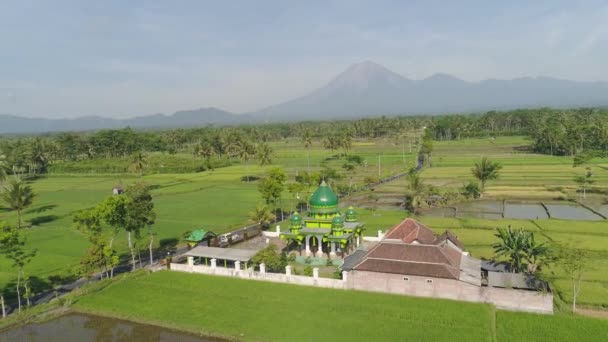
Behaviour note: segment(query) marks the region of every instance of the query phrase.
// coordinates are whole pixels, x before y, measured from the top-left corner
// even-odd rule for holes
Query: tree
[[[287,178],[285,173],[283,169],[279,168],[272,168],[269,172],[267,177],[263,178],[258,185],[258,189],[266,203],[267,204],[275,204],[281,197],[282,193],[284,190],[284,183]]]
[[[35,196],[31,187],[21,180],[18,176],[14,176],[3,186],[1,196],[6,205],[13,210],[17,211],[17,228],[20,229],[22,225],[22,221],[21,216],[24,209],[32,205]]]
[[[310,149],[312,146],[313,141],[312,140],[312,134],[310,130],[306,129],[303,134],[302,138],[302,142],[307,152],[307,171],[310,172]]]
[[[500,241],[492,246],[497,257],[502,257],[507,258],[513,272],[525,272],[532,274],[538,271],[552,259],[551,252],[548,246],[544,243],[538,243],[535,239],[534,233],[522,229],[514,230],[509,227],[506,229],[499,229],[495,235]]]
[[[496,256],[507,258],[513,272],[521,272],[525,269],[523,267],[524,261],[525,235],[522,229],[516,230],[512,230],[510,226],[506,229],[499,229],[495,235],[500,241],[492,245]]]
[[[581,288],[581,284],[584,273],[588,267],[589,256],[587,251],[577,248],[562,248],[559,257],[559,263],[563,271],[567,274],[571,281],[573,298],[572,303],[572,312],[576,313],[576,304]]]
[[[260,166],[263,166],[272,164],[272,160],[273,152],[272,148],[267,144],[263,143],[258,146],[256,154],[256,158],[258,159]]]
[[[24,268],[32,259],[36,254],[37,250],[26,250],[25,248],[26,240],[20,236],[19,229],[15,229],[9,226],[0,227],[0,253],[5,255],[12,263],[13,268],[17,268],[17,279],[15,287],[18,301],[18,310],[20,313],[22,307],[21,300],[21,293],[22,287],[25,292],[25,296],[28,306],[31,304],[29,303],[31,294],[28,282],[28,278],[25,275]]]
[[[88,234],[91,245],[87,250],[80,262],[82,273],[88,276],[99,270],[102,270],[101,277],[102,279],[105,273],[107,277],[110,277],[110,270],[117,266],[119,262],[119,258],[117,254],[105,240],[102,235],[102,223],[98,208],[88,209],[82,210],[74,214],[73,220],[78,229]]]
[[[250,219],[251,221],[259,224],[263,227],[267,228],[271,222],[275,220],[276,216],[272,211],[267,205],[260,204],[256,206],[254,211],[250,213]]]
[[[574,178],[574,180],[581,188],[583,195],[583,199],[587,198],[586,197],[586,192],[587,186],[592,184],[595,182],[592,178],[593,174],[590,168],[588,166],[584,175],[579,175]]]
[[[100,203],[95,209],[101,220],[102,220],[112,228],[108,245],[108,249],[112,250],[113,246],[113,242],[118,233],[123,229],[125,229],[127,224],[127,215],[128,211],[127,207],[128,199],[123,193],[122,195],[110,196]],[[110,278],[114,277],[113,276],[114,265],[110,269]]]
[[[499,178],[499,170],[503,167],[497,162],[491,162],[487,157],[483,157],[480,162],[475,162],[475,164],[471,171],[474,177],[480,181],[480,197],[482,196],[485,190],[485,186],[486,182],[491,180],[495,180]]]
[[[237,151],[238,155],[241,160],[241,161],[245,162],[246,166],[247,173],[246,177],[246,181],[249,182],[250,178],[249,166],[249,162],[255,155],[256,151],[254,145],[249,142],[245,140],[241,140],[238,146],[238,150]]]
[[[8,174],[8,170],[9,170],[7,159],[5,155],[0,153],[0,184],[4,181],[5,181]]]
[[[480,197],[481,193],[478,183],[471,181],[463,185],[462,190],[462,194],[465,198],[470,199],[476,199]]]
[[[134,172],[139,174],[140,177],[142,177],[146,167],[147,167],[147,159],[144,153],[140,151],[132,155],[131,159],[131,163],[129,167],[130,170]]]
[[[149,191],[149,187],[143,183],[136,183],[126,189],[125,193],[129,199],[126,203],[126,223],[124,227],[128,234],[128,241],[131,252],[132,260],[132,270],[135,270],[135,245],[132,239],[132,234],[136,239],[140,239],[141,230],[148,227],[150,240],[149,249],[151,258],[150,261],[152,264],[152,249],[153,235],[151,231],[151,226],[155,223],[156,215],[154,211],[154,206],[151,195]]]
[[[253,256],[252,261],[256,267],[260,265],[260,264],[264,263],[266,267],[266,271],[271,272],[279,273],[283,272],[287,264],[287,257],[282,257],[278,252],[278,248],[275,244],[271,244],[265,248],[261,250]]]

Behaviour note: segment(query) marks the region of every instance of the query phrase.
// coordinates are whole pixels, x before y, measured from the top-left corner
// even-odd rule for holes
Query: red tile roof
[[[389,273],[424,276],[443,278],[459,279],[460,273],[460,269],[461,253],[445,244],[441,245],[429,245],[407,244],[399,242],[382,241],[372,249],[354,269],[374,272]]]
[[[460,275],[461,251],[465,248],[453,233],[447,231],[438,236],[434,235],[433,231],[421,223],[411,218],[407,218],[387,232],[384,238],[365,255],[353,269],[376,272],[423,276],[442,278],[459,279]],[[450,241],[460,249],[460,251],[448,245],[446,241]]]
[[[398,239],[406,243],[412,243],[416,241],[423,244],[432,244],[435,240],[435,236],[433,232],[427,227],[421,223],[417,221],[410,218],[406,218],[406,219],[394,227],[389,230],[386,234],[384,238],[387,239]]]

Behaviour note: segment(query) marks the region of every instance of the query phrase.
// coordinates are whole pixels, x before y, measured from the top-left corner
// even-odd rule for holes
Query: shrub
[[[310,256],[308,256],[307,258],[306,256],[305,263],[306,264],[311,264],[312,262],[312,260]]]
[[[480,197],[481,193],[478,183],[474,182],[468,182],[463,186],[462,190],[462,194],[465,198],[470,199],[476,199]]]
[[[309,265],[304,268],[303,273],[306,276],[313,276],[313,270],[312,266]]]
[[[329,258],[327,258],[326,262],[326,266],[333,266],[333,263],[331,259]]]
[[[293,252],[289,254],[288,259],[287,257],[288,262],[295,262],[296,260],[296,253],[293,253]]]

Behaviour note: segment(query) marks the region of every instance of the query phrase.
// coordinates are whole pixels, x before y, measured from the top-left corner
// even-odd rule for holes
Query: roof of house
[[[434,244],[441,244],[447,241],[449,241],[462,250],[464,250],[465,249],[463,244],[458,239],[456,235],[455,235],[451,232],[447,230],[445,232],[440,235],[436,237]]]
[[[235,261],[247,262],[252,259],[254,255],[259,251],[255,250],[251,250],[230,248],[208,247],[204,246],[198,246],[187,252],[184,254],[187,256],[201,257]]]
[[[204,240],[203,239],[216,236],[216,234],[210,231],[206,231],[203,229],[195,229],[197,230],[193,230],[189,236],[185,238],[186,241],[190,241],[197,242]]]
[[[441,245],[411,244],[404,243],[400,241],[391,241],[383,240],[370,250],[353,269],[357,270],[408,275],[424,276],[442,278],[459,279],[460,275],[460,271],[461,253],[445,244]]]
[[[417,221],[410,218],[406,218],[405,220],[400,223],[389,230],[384,237],[384,239],[397,239],[402,241],[406,243],[412,243],[416,241],[423,244],[433,244],[436,238],[433,232],[427,227],[421,223]]]
[[[341,266],[341,270],[345,271],[349,271],[353,269],[356,265],[360,263],[360,262],[367,253],[367,251],[363,250],[356,250],[356,251],[345,257],[344,260],[343,264]]]
[[[519,273],[514,273],[494,272],[490,271],[488,274],[488,285],[492,287],[510,288],[514,288],[532,290],[547,289],[547,284],[541,280],[534,277],[530,275]]]

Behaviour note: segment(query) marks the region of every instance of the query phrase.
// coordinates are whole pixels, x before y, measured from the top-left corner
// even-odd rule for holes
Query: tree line
[[[457,140],[467,138],[491,137],[511,135],[525,135],[530,136],[532,149],[539,153],[554,155],[577,155],[583,153],[598,155],[608,155],[608,110],[587,108],[564,110],[542,108],[505,111],[492,111],[481,114],[461,114],[430,116],[408,116],[368,118],[355,120],[264,124],[227,127],[208,127],[151,131],[142,131],[129,128],[114,130],[102,130],[95,132],[70,132],[31,136],[0,137],[0,153],[13,172],[36,174],[46,172],[50,164],[56,161],[74,161],[107,158],[128,157],[139,152],[187,153],[207,159],[214,157],[220,159],[235,157],[248,161],[249,156],[266,153],[260,151],[267,142],[293,138],[301,139],[305,148],[309,149],[314,141],[320,141],[325,148],[332,150],[343,149],[347,154],[354,139],[381,138],[400,139],[408,133],[426,127],[431,140]]]

